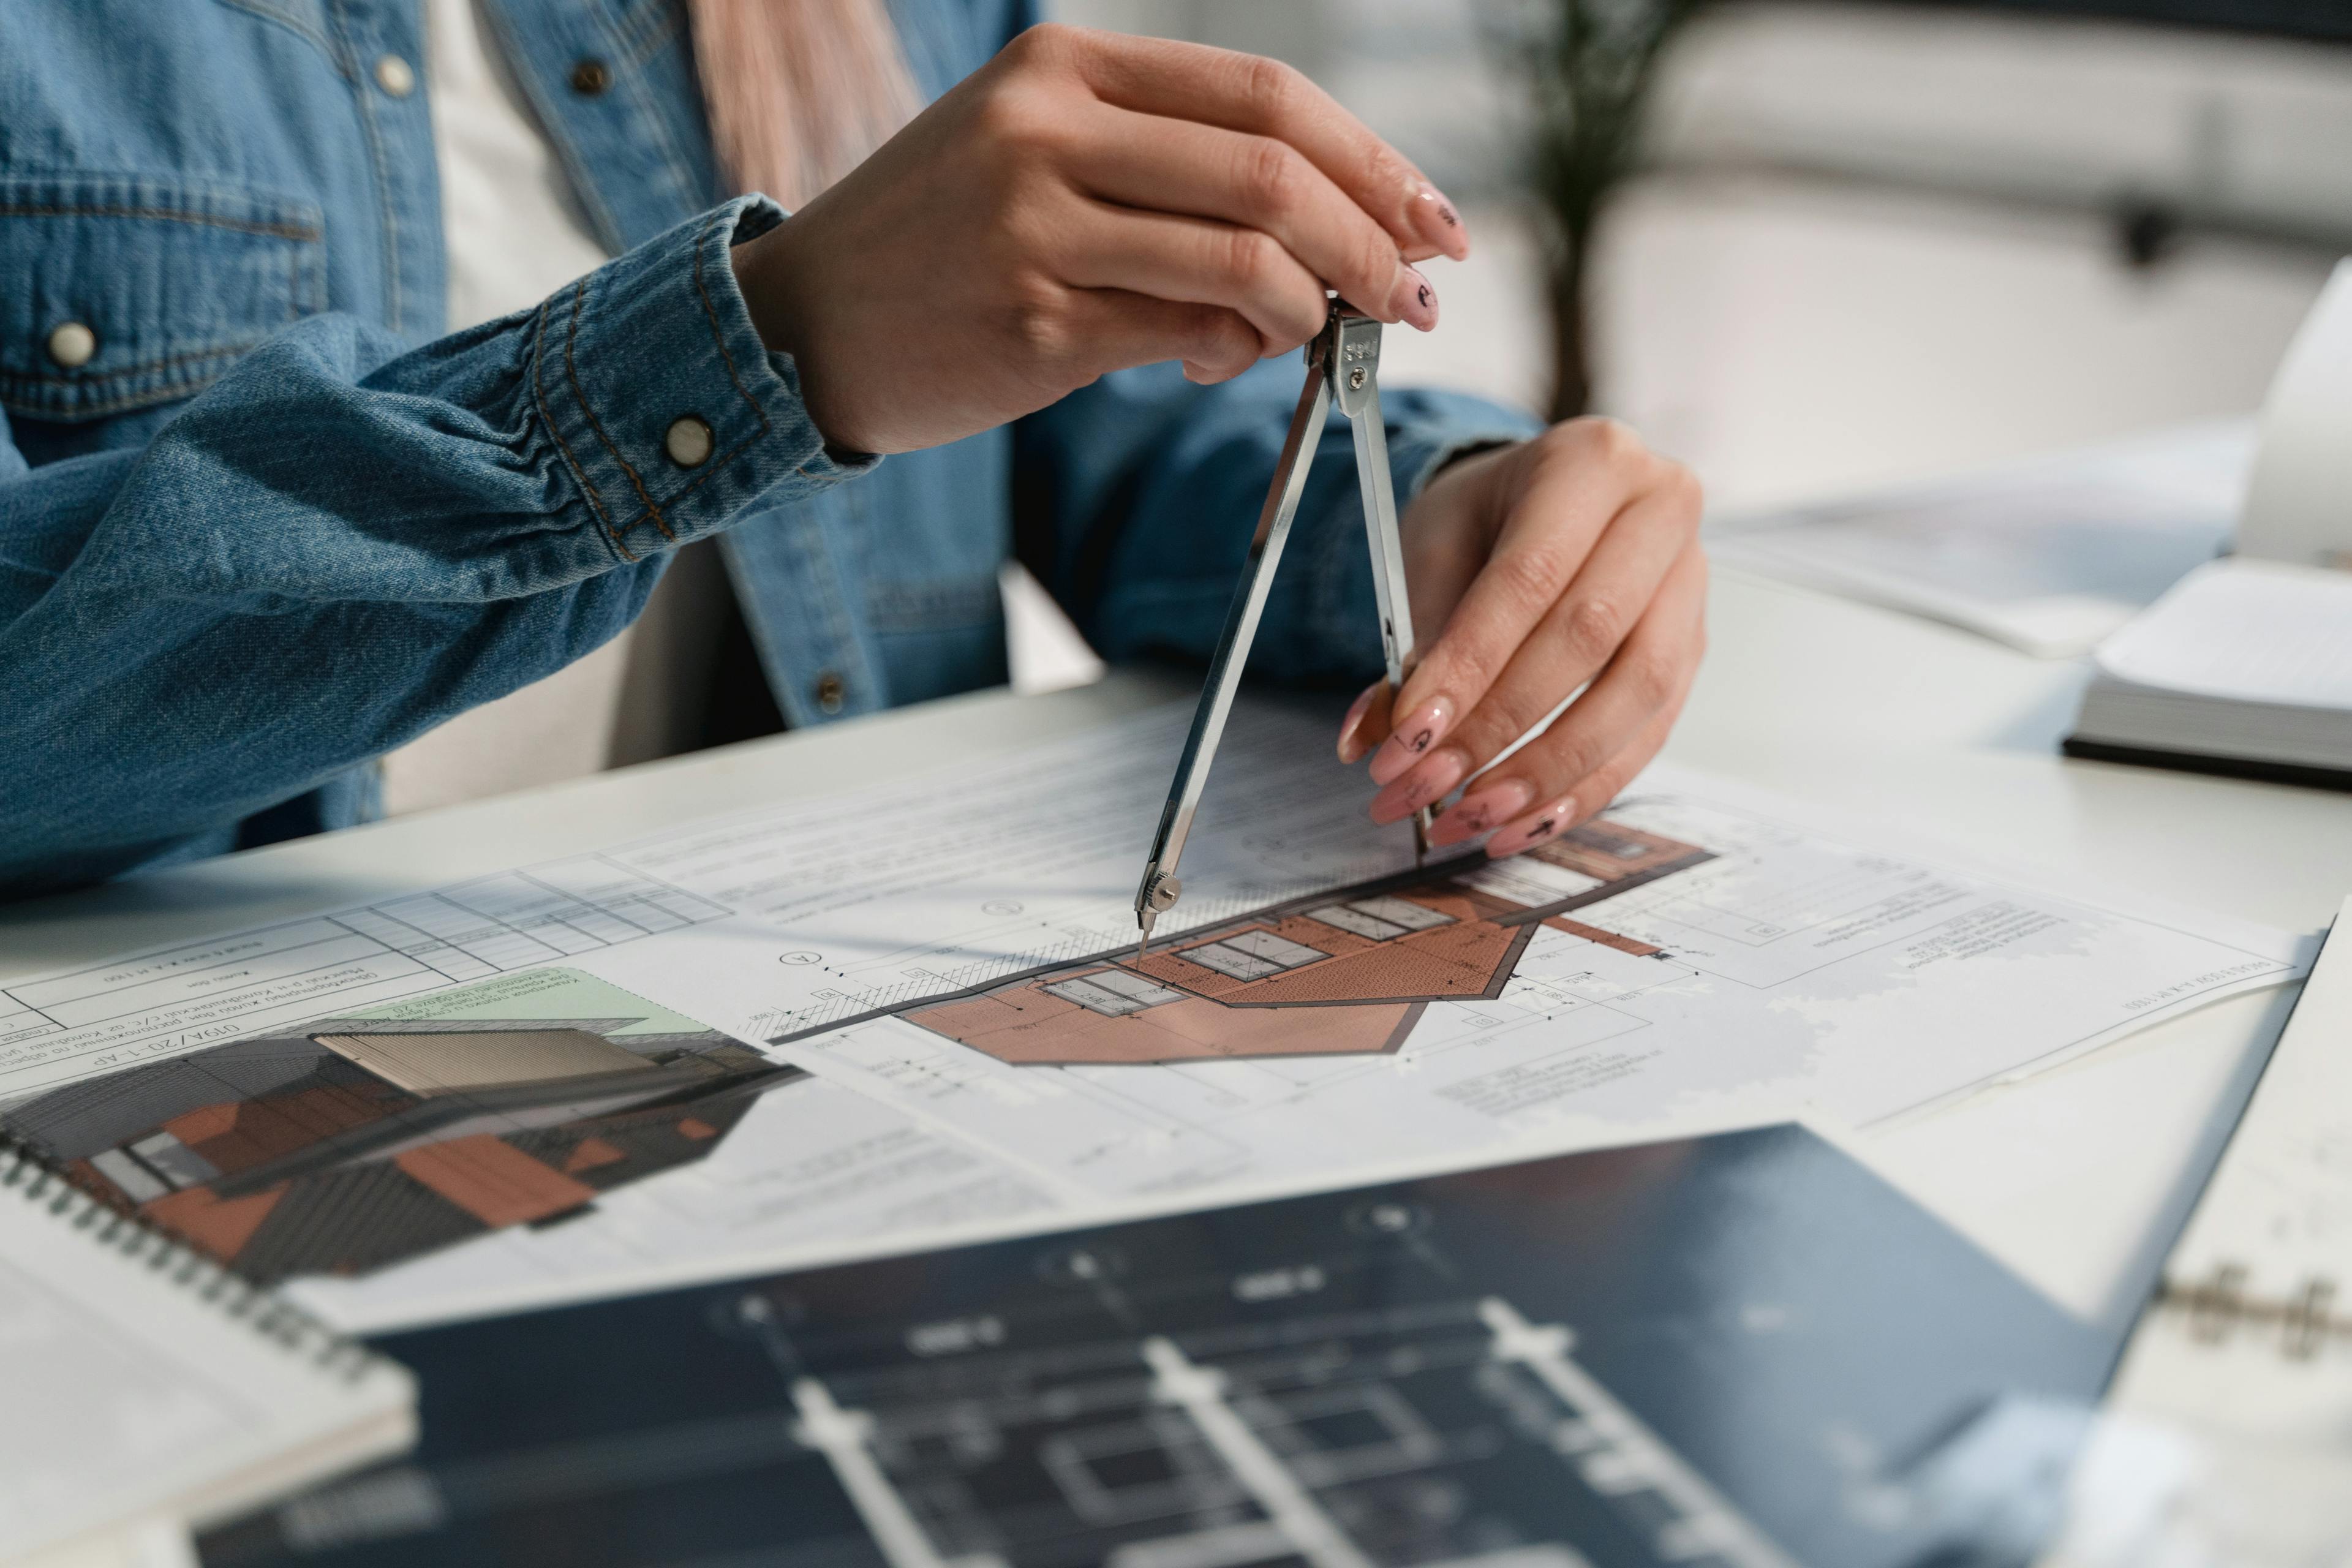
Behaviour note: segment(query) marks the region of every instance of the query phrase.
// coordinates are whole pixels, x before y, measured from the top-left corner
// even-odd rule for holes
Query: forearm
[[[751,501],[824,486],[850,471],[825,455],[785,363],[764,353],[726,264],[739,216],[756,227],[773,211],[734,205],[638,248],[528,313],[404,354],[345,318],[315,318],[264,345],[183,412],[144,452],[57,464],[0,481],[0,670],[9,692],[0,738],[20,770],[0,805],[0,890],[53,884],[60,868],[141,856],[286,799],[462,711],[552,671],[613,636],[636,613],[669,549],[727,526]],[[709,428],[708,455],[692,444],[667,439],[680,419]]]

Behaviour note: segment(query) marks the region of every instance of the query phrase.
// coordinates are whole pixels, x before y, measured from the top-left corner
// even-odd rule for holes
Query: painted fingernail
[[[1442,696],[1430,700],[1401,722],[1373,757],[1369,771],[1375,784],[1385,785],[1402,775],[1413,763],[1424,755],[1444,736],[1454,716],[1451,700]]]
[[[1438,321],[1439,310],[1435,290],[1425,277],[1412,266],[1400,266],[1396,285],[1391,293],[1391,307],[1405,322],[1423,331],[1433,330]]]
[[[1503,824],[1525,810],[1533,794],[1533,786],[1523,780],[1512,779],[1473,792],[1435,820],[1431,832],[1432,844],[1442,846],[1467,840]]]
[[[1370,748],[1358,737],[1362,723],[1373,702],[1387,688],[1388,682],[1382,679],[1367,687],[1351,704],[1343,718],[1338,740],[1338,756],[1342,764],[1351,764],[1361,758]]]
[[[1469,769],[1469,757],[1457,748],[1441,748],[1382,790],[1369,806],[1372,820],[1382,825],[1396,822],[1443,798],[1459,784]]]
[[[1575,804],[1572,796],[1564,796],[1507,823],[1488,843],[1486,850],[1490,858],[1498,858],[1516,854],[1548,840],[1567,828],[1574,819]]]
[[[1423,240],[1455,260],[1463,259],[1469,254],[1466,231],[1454,205],[1433,187],[1424,183],[1417,185],[1408,205],[1413,226]]]

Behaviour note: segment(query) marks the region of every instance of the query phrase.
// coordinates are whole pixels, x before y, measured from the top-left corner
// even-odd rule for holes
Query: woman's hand
[[[1181,43],[1048,26],[1030,29],[782,226],[735,250],[735,268],[762,340],[796,358],[811,417],[835,445],[877,453],[942,444],[1037,410],[1115,368],[1179,359],[1196,381],[1220,381],[1310,340],[1324,325],[1327,284],[1365,313],[1427,330],[1437,319],[1436,297],[1410,260],[1468,253],[1459,217],[1412,166],[1295,70],[1270,59]]]
[[[1370,809],[1376,821],[1399,821],[1470,781],[1465,797],[1437,818],[1432,841],[1447,846],[1494,829],[1486,852],[1507,857],[1542,842],[1600,812],[1661,748],[1687,693],[1703,650],[1706,563],[1697,542],[1701,490],[1689,471],[1648,451],[1623,425],[1582,418],[1555,426],[1532,441],[1465,458],[1443,470],[1404,512],[1402,524],[1418,644],[1426,650],[1391,704],[1385,680],[1361,694],[1343,721],[1339,752],[1344,763],[1373,752],[1370,773],[1383,787]],[[1481,778],[1475,773],[1581,687],[1584,691],[1543,733]],[[1433,643],[1418,634],[1442,626]]]

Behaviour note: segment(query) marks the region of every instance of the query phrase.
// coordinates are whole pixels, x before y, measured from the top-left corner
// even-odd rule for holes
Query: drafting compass
[[[1390,690],[1400,690],[1413,648],[1409,601],[1378,384],[1382,323],[1335,300],[1324,328],[1307,348],[1307,374],[1180,760],[1136,897],[1141,960],[1159,915],[1172,908],[1182,891],[1177,869],[1329,410],[1335,401],[1351,426]],[[1425,855],[1431,812],[1426,807],[1413,816],[1417,855]]]

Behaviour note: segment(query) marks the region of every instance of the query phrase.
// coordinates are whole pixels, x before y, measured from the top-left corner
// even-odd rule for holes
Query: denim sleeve
[[[344,315],[310,318],[259,346],[164,426],[149,447],[27,468],[11,445],[0,456],[0,743],[12,774],[0,797],[0,896],[72,886],[219,842],[226,827],[320,785],[457,713],[550,673],[612,637],[635,616],[672,548],[727,527],[751,501],[804,495],[871,464],[835,460],[806,416],[790,360],[765,352],[733,280],[728,246],[781,221],[772,205],[745,197],[654,238],[530,310],[412,351]],[[667,431],[688,416],[709,426],[709,457],[688,467],[668,456]]]
[[[1215,647],[1305,375],[1303,354],[1268,362],[1213,389],[1191,385],[1173,363],[1118,373],[1024,421],[1016,433],[1016,525],[1023,559],[1047,582],[1099,653],[1112,662],[1156,655],[1203,660]],[[1325,684],[1360,683],[1379,675],[1382,656],[1352,445],[1346,421],[1335,412],[1325,427],[1252,654],[1251,669],[1265,678]],[[1534,417],[1466,396],[1439,392],[1383,389],[1383,412],[1397,501],[1402,510],[1449,458],[1479,446],[1523,439],[1542,428]]]

